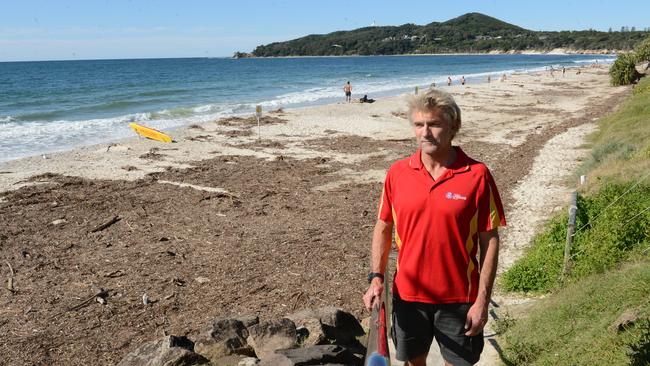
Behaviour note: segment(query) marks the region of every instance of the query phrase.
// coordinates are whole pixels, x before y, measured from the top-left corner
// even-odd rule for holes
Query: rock
[[[258,358],[263,358],[272,354],[275,350],[295,347],[297,345],[296,326],[291,320],[284,318],[276,321],[271,321],[254,325],[248,329],[249,331],[248,343],[252,346]]]
[[[362,365],[363,363],[361,359],[353,355],[350,351],[343,347],[338,345],[318,345],[312,347],[292,349],[287,349],[277,350],[276,353],[262,359],[259,364],[261,366],[276,366],[321,365]]]
[[[67,222],[65,219],[58,219],[51,222],[52,225],[57,226],[63,224]]]
[[[639,314],[638,310],[628,309],[622,313],[615,322],[610,325],[609,330],[612,332],[621,332],[634,325],[634,324],[638,319]]]
[[[246,340],[249,334],[246,328],[242,322],[236,319],[227,319],[216,319],[211,326],[199,336],[195,343],[195,351],[213,361],[232,354],[236,354],[250,356],[254,356],[254,351],[248,344]]]
[[[124,357],[117,366],[187,366],[207,364],[210,361],[193,351],[194,344],[186,337],[167,336],[156,341],[146,343],[136,349]]]
[[[209,279],[205,277],[198,277],[194,279],[196,280],[195,281],[201,284],[205,283],[210,282],[210,279]]]
[[[243,315],[245,316],[240,316],[236,318],[237,320],[241,321],[246,328],[248,328],[254,325],[259,324],[259,317],[254,315]]]
[[[311,342],[320,337],[320,333],[324,334],[327,341],[335,342],[336,344],[351,345],[358,345],[355,337],[364,335],[365,333],[359,322],[353,315],[338,308],[332,307],[323,307],[325,308],[303,310],[287,316],[290,319],[299,327],[305,327],[309,330],[310,334],[307,341]],[[321,327],[316,326],[317,323],[312,320],[317,319]],[[312,333],[316,335],[313,338]],[[318,343],[323,343],[323,340]]]
[[[256,358],[252,357],[247,357],[239,361],[238,366],[254,366],[258,365],[260,360]]]
[[[316,345],[328,343],[328,339],[324,332],[322,325],[319,319],[313,318],[306,318],[301,321],[301,326],[296,330],[300,336],[299,343],[304,347],[314,346]],[[304,329],[304,333],[302,332]]]

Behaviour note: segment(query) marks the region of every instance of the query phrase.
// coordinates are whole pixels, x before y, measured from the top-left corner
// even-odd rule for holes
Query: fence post
[[[577,207],[577,192],[574,191],[571,196],[571,199],[569,209],[569,214],[567,230],[566,243],[564,253],[564,265],[563,269],[562,276],[565,277],[569,275],[571,270],[571,255],[570,257],[571,250],[574,234],[576,219]]]

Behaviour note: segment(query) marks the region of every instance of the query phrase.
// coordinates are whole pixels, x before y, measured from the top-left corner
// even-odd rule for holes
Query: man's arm
[[[478,293],[476,301],[470,308],[468,312],[465,328],[467,330],[466,335],[471,336],[479,334],[487,322],[488,316],[488,306],[490,302],[492,290],[496,274],[498,261],[499,241],[498,229],[496,228],[486,232],[479,232],[480,258],[480,273]]]
[[[371,255],[371,272],[375,272],[384,274],[390,252],[393,223],[378,219],[375,226],[373,233]],[[374,278],[363,298],[364,303],[367,309],[371,308],[374,298],[381,296],[383,289],[383,281],[379,278]]]

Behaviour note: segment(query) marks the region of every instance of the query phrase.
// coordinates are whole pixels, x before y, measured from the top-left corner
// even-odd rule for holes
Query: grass
[[[572,269],[569,277],[561,278],[568,215],[564,213],[552,218],[541,233],[535,236],[531,245],[522,258],[501,277],[499,284],[504,290],[549,295],[534,305],[524,317],[497,324],[504,344],[504,362],[510,365],[650,365],[650,78],[644,78],[634,89],[634,93],[610,116],[599,121],[600,129],[590,137],[591,154],[576,171],[576,175],[587,175],[588,184],[581,189],[578,201],[577,229],[572,250]],[[621,332],[609,331],[610,325],[627,309],[636,309],[639,313],[638,322]]]
[[[644,174],[650,171],[650,76],[641,80],[635,88],[636,93],[620,106],[615,113],[599,121],[599,131],[590,136],[589,140],[592,150],[590,155],[577,170],[576,175],[588,175],[588,184],[585,191],[590,192],[600,187],[603,182],[624,182],[641,178]]]
[[[612,270],[604,275],[593,275],[570,285],[534,305],[525,319],[519,319],[509,326],[504,337],[505,342],[504,357],[506,363],[518,365],[626,365],[631,364],[646,365],[650,352],[648,348],[650,337],[650,296],[648,290],[650,286],[650,261],[646,260],[624,265],[621,269]],[[637,309],[640,320],[622,332],[608,330],[613,322],[627,309]]]

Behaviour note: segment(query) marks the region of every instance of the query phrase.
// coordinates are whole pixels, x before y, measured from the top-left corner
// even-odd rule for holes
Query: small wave
[[[0,123],[4,123],[13,122],[16,120],[15,118],[9,115],[10,116],[6,116],[0,117]]]
[[[593,64],[598,63],[607,64],[615,62],[615,58],[595,58],[597,59],[580,60],[576,60],[572,61],[573,63],[584,64]]]

